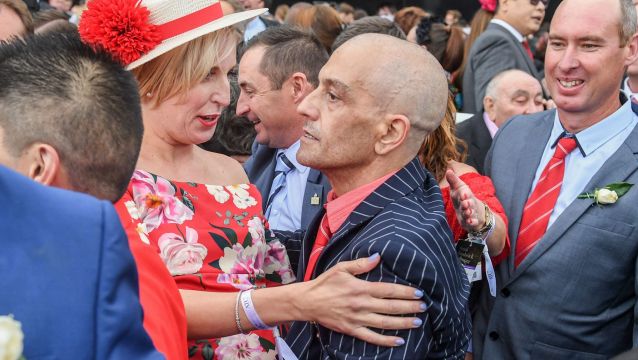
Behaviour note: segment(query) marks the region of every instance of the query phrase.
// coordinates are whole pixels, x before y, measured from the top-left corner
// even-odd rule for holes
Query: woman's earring
[[[152,97],[152,92],[147,92],[146,95],[146,97]]]

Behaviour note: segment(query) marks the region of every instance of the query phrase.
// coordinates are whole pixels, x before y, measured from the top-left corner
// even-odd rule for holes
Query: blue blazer
[[[423,325],[416,329],[397,331],[385,331],[384,334],[399,336],[406,340],[406,345],[394,348],[378,347],[322,327],[305,322],[294,322],[286,339],[294,352],[302,359],[414,359],[464,359],[471,331],[467,302],[469,287],[466,275],[457,257],[452,240],[452,236],[445,214],[441,194],[436,180],[423,168],[418,159],[414,159],[377,189],[358,206],[334,235],[318,259],[313,278],[342,261],[357,259],[379,253],[382,260],[381,265],[360,277],[365,280],[375,282],[390,282],[412,286],[423,290],[425,294],[423,298],[427,306],[426,312],[415,315],[423,320]],[[315,219],[303,242],[297,278],[303,278],[323,211]]]
[[[275,176],[276,154],[278,149],[270,148],[265,145],[258,144],[255,142],[252,149],[252,154],[244,166],[250,181],[258,188],[263,197],[262,206],[265,214],[267,200]],[[304,193],[303,199],[301,219],[301,229],[306,230],[317,213],[322,209],[326,199],[327,194],[331,188],[328,179],[320,172],[314,169],[310,169]],[[320,199],[320,203],[315,205],[311,204],[311,198],[316,194]]]
[[[24,357],[30,359],[163,359],[162,355],[155,351],[151,341],[142,326],[142,312],[138,296],[138,281],[134,262],[118,217],[111,204],[85,195],[42,186],[0,166],[0,282],[0,315],[13,314],[15,320],[21,322],[24,335]]]

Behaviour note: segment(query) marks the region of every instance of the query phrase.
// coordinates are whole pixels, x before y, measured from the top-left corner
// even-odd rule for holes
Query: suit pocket
[[[606,216],[597,216],[589,214],[585,214],[576,222],[577,224],[596,229],[609,233],[621,236],[624,238],[629,237],[632,233],[634,229],[634,225],[619,221]]]
[[[603,360],[608,358],[608,356],[592,353],[585,352],[566,349],[546,344],[539,342],[535,342],[532,348],[531,359],[541,359],[564,360]]]

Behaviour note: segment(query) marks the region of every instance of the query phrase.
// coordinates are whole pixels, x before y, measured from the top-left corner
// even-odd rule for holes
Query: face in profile
[[[72,0],[49,0],[49,4],[54,8],[57,10],[65,12],[71,11],[73,4]]]
[[[301,164],[322,170],[349,168],[354,173],[371,162],[374,156],[374,145],[376,141],[373,129],[374,124],[381,115],[374,97],[371,84],[366,81],[366,75],[352,64],[368,61],[361,51],[354,52],[342,47],[334,53],[319,74],[319,86],[298,106],[298,111],[307,118],[297,158]]]
[[[501,0],[499,14],[502,13],[506,21],[522,34],[524,36],[532,34],[538,31],[544,18],[546,7],[543,1],[535,0]]]

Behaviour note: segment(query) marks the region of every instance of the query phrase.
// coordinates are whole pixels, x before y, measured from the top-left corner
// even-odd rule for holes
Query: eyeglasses
[[[545,7],[547,7],[549,0],[530,0],[530,4],[533,6],[537,6],[539,2],[542,2]]]

